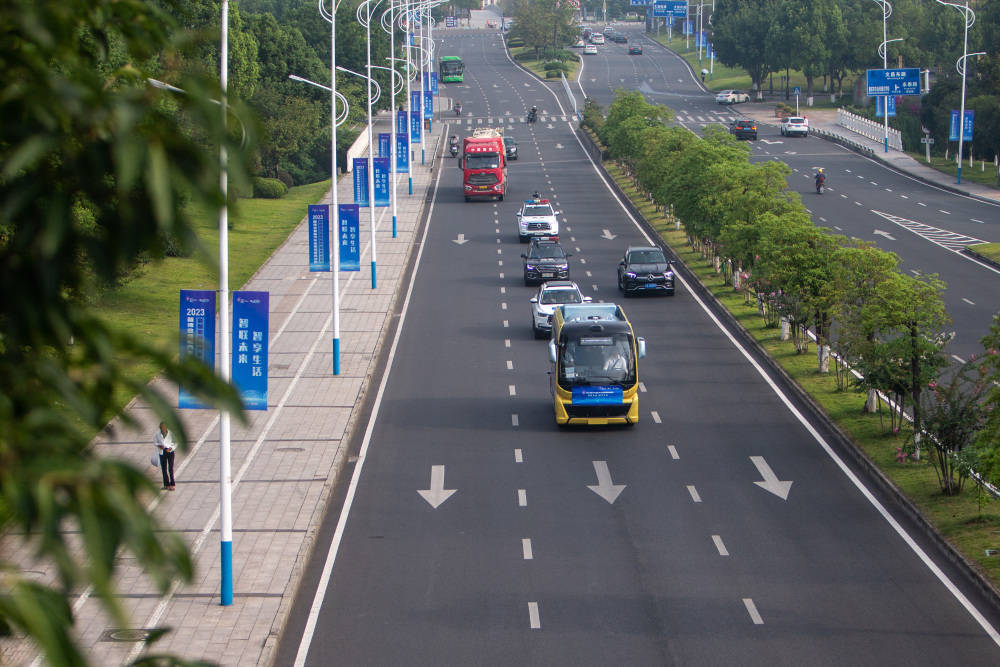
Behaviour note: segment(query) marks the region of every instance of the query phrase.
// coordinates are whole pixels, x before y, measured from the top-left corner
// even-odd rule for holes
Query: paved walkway
[[[245,427],[234,421],[231,435],[234,574],[235,604],[220,607],[219,461],[217,411],[183,410],[181,415],[194,446],[185,454],[178,454],[175,493],[163,492],[149,502],[153,512],[188,543],[197,569],[193,583],[176,588],[164,599],[130,556],[119,558],[117,585],[134,628],[173,628],[153,649],[230,666],[269,665],[337,474],[344,466],[349,435],[365,417],[360,409],[366,388],[377,381],[377,358],[408,282],[404,272],[415,242],[424,206],[437,171],[432,168],[443,126],[436,120],[423,167],[419,146],[415,150],[412,195],[408,195],[407,175],[399,175],[397,237],[392,239],[392,208],[376,208],[377,289],[372,289],[370,267],[371,247],[368,209],[361,209],[362,271],[341,274],[341,375],[332,376],[331,273],[309,273],[307,227],[305,219],[244,288],[270,292],[270,338],[268,411],[250,412]],[[85,591],[73,599],[79,637],[96,666],[122,665],[140,656],[142,645],[116,629]],[[114,423],[94,443],[101,455],[124,458],[159,481],[159,471],[149,464],[156,418],[148,406],[137,400],[126,408],[139,425],[135,431]],[[52,571],[36,564],[18,535],[7,535],[0,543],[5,555],[44,582],[54,581]],[[23,640],[0,642],[0,664],[36,665],[34,648]],[[353,201],[352,179],[348,174],[338,184],[340,203]],[[157,380],[166,395],[176,395],[176,390]]]
[[[837,124],[837,113],[835,109],[800,109],[809,120],[811,132],[842,144],[886,164],[891,167],[927,183],[952,191],[988,200],[1000,202],[1000,189],[990,187],[973,182],[965,181],[957,186],[955,177],[943,173],[903,152],[891,149],[886,154],[883,142],[873,140],[851,131]],[[740,104],[741,111],[759,122],[777,127],[781,120],[774,115],[774,104],[762,103]],[[993,169],[992,165],[988,165],[986,169]],[[970,169],[967,165],[962,171]]]

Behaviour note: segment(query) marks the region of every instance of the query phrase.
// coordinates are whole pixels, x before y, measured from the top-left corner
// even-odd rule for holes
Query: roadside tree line
[[[619,91],[605,118],[598,107],[588,102],[583,123],[597,134],[609,154],[655,205],[683,223],[689,244],[707,258],[733,289],[741,291],[769,326],[783,326],[798,353],[806,353],[814,336],[819,373],[835,372],[839,388],[865,392],[865,408],[871,412],[878,408],[877,391],[895,403],[891,426],[898,430],[906,407],[913,413],[913,454],[919,459],[922,433],[932,435],[930,447],[943,492],[957,494],[972,467],[994,482],[1000,481],[1000,368],[1000,313],[983,342],[984,352],[955,372],[944,353],[951,321],[940,296],[946,285],[935,275],[910,275],[899,270],[900,259],[869,242],[836,234],[814,224],[799,195],[788,188],[789,167],[777,161],[750,162],[750,149],[719,127],[708,127],[702,139],[683,128],[664,124],[673,116],[665,106],[648,104],[638,91]]]

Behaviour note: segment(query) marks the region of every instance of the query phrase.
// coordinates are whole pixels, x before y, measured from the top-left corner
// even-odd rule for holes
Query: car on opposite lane
[[[782,119],[780,126],[780,132],[782,136],[800,136],[804,137],[808,135],[809,129],[808,119],[804,117],[789,116]]]
[[[584,296],[576,283],[571,281],[558,281],[554,280],[542,283],[537,292],[530,300],[530,306],[532,329],[536,338],[546,337],[551,331],[551,323],[554,309],[560,305],[566,304],[590,302],[592,297]]]
[[[628,52],[629,55],[641,55],[643,52],[642,46],[634,44],[629,47]]]
[[[557,241],[546,239],[537,238],[531,240],[527,253],[522,253],[524,284],[529,286],[553,279],[562,280],[568,280],[570,276],[569,256]]]
[[[746,93],[736,90],[723,90],[718,93],[715,98],[716,102],[720,104],[725,104],[748,103],[750,100],[750,96]]]
[[[664,292],[669,295],[673,295],[675,290],[673,268],[661,248],[654,246],[630,246],[626,250],[618,266],[618,288],[626,296],[644,291]]]
[[[757,126],[755,121],[751,119],[737,119],[730,124],[729,133],[740,139],[746,139],[757,140]]]

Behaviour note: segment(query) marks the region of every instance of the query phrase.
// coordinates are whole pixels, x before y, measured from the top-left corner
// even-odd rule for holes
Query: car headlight
[[[535,266],[534,265],[529,263],[525,265],[525,269],[529,271],[533,271],[535,270]]]
[[[636,277],[636,273],[632,271],[626,271],[625,273],[626,277],[630,278],[634,278]]]
[[[668,279],[672,278],[673,276],[673,271],[669,270],[664,272],[664,277]]]
[[[560,270],[565,271],[567,271],[569,267],[568,263],[565,263],[559,266]]]
[[[463,190],[470,191],[473,189],[471,185],[465,185]]]

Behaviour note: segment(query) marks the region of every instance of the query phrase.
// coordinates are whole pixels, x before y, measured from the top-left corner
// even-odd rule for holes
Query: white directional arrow
[[[776,144],[783,144],[783,141],[779,140],[774,140],[760,139],[763,143],[771,145]]]
[[[612,483],[610,472],[606,461],[592,461],[596,473],[598,485],[588,485],[588,488],[604,499],[610,504],[613,504],[617,498],[627,485],[616,485]]]
[[[764,458],[759,456],[751,456],[750,459],[762,477],[764,481],[756,481],[755,484],[781,498],[786,501],[793,481],[779,481],[777,477],[766,462]]]
[[[431,469],[430,488],[426,490],[418,490],[417,492],[435,509],[453,495],[457,490],[448,490],[444,489],[445,465],[433,465]]]
[[[608,240],[612,240],[616,238],[616,235],[611,234],[610,230],[606,229],[604,229],[601,238],[604,238]]]
[[[892,235],[887,232],[881,230],[875,229],[872,234],[882,236],[889,240],[897,240]]]
[[[546,129],[552,129],[555,127],[551,124],[553,123],[549,123],[546,127]]]
[[[459,233],[461,234],[458,234],[457,239],[452,240],[452,242],[461,245],[467,242],[464,235],[464,234]]]

